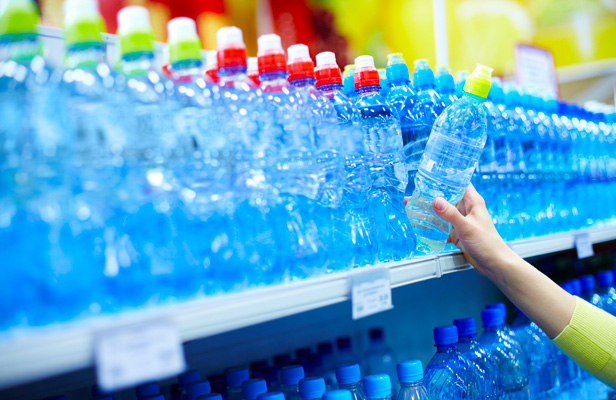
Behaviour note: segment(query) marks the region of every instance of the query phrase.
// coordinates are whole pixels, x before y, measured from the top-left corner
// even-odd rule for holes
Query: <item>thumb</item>
[[[449,203],[442,197],[437,197],[432,204],[434,210],[438,216],[455,227],[457,227],[466,223],[464,217],[457,208]]]

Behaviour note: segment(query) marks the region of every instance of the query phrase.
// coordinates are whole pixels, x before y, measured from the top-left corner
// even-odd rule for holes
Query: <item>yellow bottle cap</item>
[[[491,85],[491,74],[493,70],[492,68],[479,64],[477,64],[476,68],[468,77],[464,86],[463,90],[469,93],[483,98],[487,98]]]

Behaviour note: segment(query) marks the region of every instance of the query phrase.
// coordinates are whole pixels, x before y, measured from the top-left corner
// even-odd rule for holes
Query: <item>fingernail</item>
[[[434,208],[439,211],[443,211],[444,210],[446,206],[446,202],[445,199],[439,197],[435,199],[433,205]]]

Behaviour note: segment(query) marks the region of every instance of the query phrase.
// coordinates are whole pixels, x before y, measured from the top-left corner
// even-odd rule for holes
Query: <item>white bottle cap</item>
[[[287,51],[288,57],[288,64],[293,63],[297,61],[311,60],[310,58],[309,49],[307,45],[301,44],[296,44],[289,46]]]
[[[217,52],[216,50],[209,50],[211,51],[207,51],[206,60],[206,69],[217,69],[218,67]]]
[[[281,40],[280,36],[273,34],[267,34],[259,37],[258,40],[258,54],[263,54],[272,50],[278,50],[282,51],[282,47]]]
[[[120,36],[136,32],[151,32],[152,30],[148,11],[145,7],[137,6],[128,6],[120,10],[117,15],[118,27],[118,33]]]
[[[197,32],[195,21],[193,19],[185,17],[179,17],[170,20],[167,25],[168,41],[170,43],[175,43],[184,39],[188,39],[193,40],[198,37]]]
[[[335,53],[327,51],[326,52],[322,52],[317,54],[316,57],[316,67],[318,68],[331,65],[336,65],[334,66],[338,67],[337,65]]]
[[[256,57],[249,57],[247,60],[247,69],[249,73],[252,72],[257,72],[258,74],[258,58]]]
[[[242,32],[240,28],[233,26],[228,27],[223,27],[219,29],[216,34],[217,45],[217,49],[221,50],[226,48],[233,44],[239,44],[244,45],[243,36]]]
[[[98,21],[99,17],[98,0],[65,0],[63,4],[64,18],[64,27],[70,27],[80,21],[87,20],[93,20]]]
[[[356,70],[364,69],[369,68],[374,69],[375,67],[374,60],[372,56],[368,55],[363,55],[356,58],[355,57],[355,62],[354,62]]]

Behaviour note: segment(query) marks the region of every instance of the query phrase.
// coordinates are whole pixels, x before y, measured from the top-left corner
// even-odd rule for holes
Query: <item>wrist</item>
[[[489,261],[485,267],[485,275],[493,282],[499,286],[506,284],[508,275],[513,273],[523,259],[516,253],[503,241],[501,241],[502,246],[497,246],[494,253],[494,257]]]

